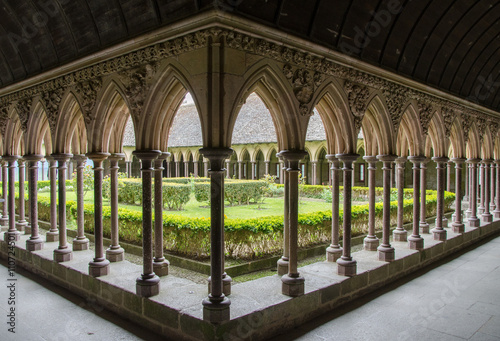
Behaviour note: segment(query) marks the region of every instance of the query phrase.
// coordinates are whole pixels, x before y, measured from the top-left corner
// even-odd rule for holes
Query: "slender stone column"
[[[495,218],[500,218],[500,159],[498,159],[494,161],[496,164],[496,207],[493,213]]]
[[[111,221],[111,244],[106,251],[106,259],[112,262],[118,262],[124,260],[124,250],[119,244],[119,232],[118,209],[118,172],[119,168],[118,163],[119,160],[125,157],[125,155],[120,153],[113,153],[107,158],[110,162],[110,189]]]
[[[368,251],[376,251],[379,245],[379,239],[376,237],[375,232],[375,179],[377,156],[366,156],[362,158],[368,163],[368,179],[369,195],[368,193],[369,201],[369,208],[368,229],[368,233],[364,240],[364,249]]]
[[[265,174],[270,174],[270,161],[264,161],[265,165]]]
[[[477,164],[482,160],[478,159],[467,159],[466,162],[470,164],[471,172],[471,177],[470,182],[471,186],[470,193],[470,211],[471,209],[470,215],[468,219],[469,225],[471,227],[480,227],[480,221],[477,217],[477,179]]]
[[[285,171],[284,178],[284,216],[283,239],[283,253],[282,257],[278,260],[277,265],[277,271],[279,276],[282,276],[288,273],[289,259],[289,206],[289,200],[286,199],[289,198],[289,190],[290,184],[289,173]],[[280,159],[283,157],[278,153]],[[286,166],[288,169],[288,162],[286,162]]]
[[[208,173],[209,161],[207,160],[205,160],[203,161],[204,165],[204,177],[208,177]]]
[[[472,209],[471,211],[472,205],[472,183],[473,185],[472,176],[472,164],[468,163],[466,158],[466,162],[467,164],[465,165],[466,171],[466,179],[468,195],[468,207],[465,213],[466,218],[469,218],[471,215]]]
[[[394,261],[395,257],[395,249],[391,246],[390,241],[390,206],[391,184],[392,165],[397,156],[393,155],[378,155],[377,158],[383,162],[383,225],[383,231],[382,244],[378,248],[378,260],[383,261],[389,262]]]
[[[2,216],[0,219],[1,226],[6,227],[8,227],[9,223],[8,210],[8,197],[7,199],[8,193],[8,164],[2,156],[1,164],[2,168],[2,197],[4,200],[2,210]]]
[[[480,170],[480,190],[479,188],[480,194],[480,203],[478,208],[477,209],[477,213],[479,214],[483,214],[485,210],[484,204],[485,194],[485,165],[484,160],[479,164]]]
[[[446,167],[447,165],[446,174],[446,191],[451,192],[451,187],[452,183],[451,178],[451,172],[452,162],[451,160],[447,162]]]
[[[76,166],[77,186],[76,190],[77,198],[77,236],[73,240],[73,251],[77,251],[86,250],[89,248],[89,242],[88,238],[86,238],[84,230],[84,174],[83,176],[86,161],[87,159],[85,155],[74,155],[72,160],[76,161]]]
[[[424,246],[424,239],[420,236],[419,227],[419,222],[420,200],[420,179],[421,181],[420,172],[420,168],[421,164],[428,162],[426,158],[422,156],[409,156],[408,160],[413,163],[413,192],[413,228],[412,235],[408,237],[409,248],[416,250],[423,250]]]
[[[493,220],[493,216],[490,212],[490,174],[491,174],[490,170],[490,166],[493,161],[494,160],[487,159],[489,160],[483,160],[484,168],[484,192],[483,190],[484,198],[484,211],[481,217],[481,219],[485,222],[492,222]]]
[[[59,227],[59,243],[58,248],[54,250],[54,261],[59,262],[64,262],[72,259],[72,251],[67,242],[66,221],[66,180],[67,162],[72,156],[72,154],[64,154],[52,154],[53,159],[58,162],[58,205]]]
[[[201,148],[200,153],[210,161],[210,169],[208,170],[211,186],[211,228],[210,235],[211,245],[210,292],[207,298],[203,299],[203,316],[204,320],[214,323],[219,323],[230,319],[230,300],[225,296],[223,288],[224,258],[224,167],[224,160],[232,154],[233,150],[229,148]]]
[[[337,261],[338,267],[337,271],[339,275],[348,276],[354,276],[357,271],[357,262],[351,257],[351,221],[352,217],[351,204],[352,190],[353,162],[358,159],[358,154],[337,154],[336,157],[344,164],[343,171],[344,188],[343,219],[343,254]]]
[[[237,161],[238,163],[238,179],[243,179],[243,161]]]
[[[87,153],[87,157],[93,161],[94,165],[94,219],[95,257],[89,264],[89,274],[94,277],[104,276],[109,274],[110,262],[104,257],[103,236],[103,225],[102,202],[102,194],[103,164],[104,160],[111,154],[102,152]]]
[[[329,154],[324,157],[330,161],[331,165],[331,172],[332,200],[332,215],[331,244],[326,250],[326,260],[329,262],[336,262],[341,256],[343,250],[339,243],[339,233],[340,229],[339,220],[339,183],[340,163],[334,154]]]
[[[430,160],[428,158],[424,158],[420,163],[420,192],[421,196],[420,209],[420,228],[423,233],[429,233],[429,225],[426,220],[426,176],[427,164]]]
[[[174,161],[175,165],[175,177],[180,177],[180,161],[176,161],[178,160]]]
[[[304,277],[300,276],[298,269],[298,209],[299,195],[298,191],[299,179],[299,161],[304,158],[307,154],[305,151],[300,150],[292,151],[286,150],[279,153],[287,163],[288,161],[288,166],[287,170],[289,183],[288,197],[284,197],[288,202],[288,218],[289,226],[288,230],[289,238],[289,242],[288,246],[289,252],[288,274],[281,277],[282,285],[282,294],[293,297],[304,295]]]
[[[465,185],[465,194],[463,198],[463,201],[469,201],[469,182],[470,174],[469,169],[466,164],[463,168],[464,169]]]
[[[183,162],[184,164],[184,177],[189,177],[189,161],[185,161]]]
[[[257,175],[256,172],[256,161],[251,161],[251,178],[252,180],[256,180]]]
[[[153,162],[162,152],[155,150],[137,150],[132,153],[143,162],[141,170],[142,178],[142,191],[143,197],[142,202],[143,222],[142,220],[143,236],[143,272],[140,277],[136,279],[136,294],[142,297],[149,297],[159,294],[160,284],[160,278],[153,272],[153,257],[152,226],[152,184]]]
[[[309,162],[311,163],[311,182],[312,185],[317,185],[317,161],[313,161]]]
[[[279,178],[280,184],[284,184],[284,174],[287,170],[285,169],[284,164],[281,160],[279,163],[279,172],[276,173],[279,174]]]
[[[403,227],[404,203],[404,178],[405,164],[407,159],[404,157],[400,157],[395,160],[396,165],[397,177],[396,175],[397,181],[398,199],[397,228],[393,232],[393,237],[394,241],[398,241],[407,242],[407,231]]]
[[[26,242],[26,249],[29,251],[34,251],[43,249],[43,240],[39,234],[38,219],[37,195],[38,167],[38,162],[42,157],[42,155],[25,155],[24,158],[28,163],[29,173],[29,209],[31,232],[30,230],[31,236]]]
[[[41,167],[42,181],[45,181],[45,161],[43,158],[41,161]]]
[[[456,233],[464,233],[465,229],[462,219],[462,205],[461,186],[462,178],[461,180],[462,170],[462,165],[466,160],[463,158],[454,158],[450,160],[455,163],[455,191],[456,195],[455,206],[455,215],[454,213],[455,220],[452,224],[453,232]]]
[[[226,160],[225,162],[226,168],[226,178],[229,179],[231,178],[230,171],[230,160]]]
[[[126,163],[127,173],[127,177],[130,178],[131,178],[132,174],[132,161],[125,161]]]
[[[444,182],[445,178],[444,174],[447,161],[448,163],[448,158],[444,157],[433,157],[432,160],[436,163],[437,167],[437,203],[436,214],[435,227],[432,231],[434,240],[443,241],[447,239],[447,231],[443,229],[444,202]]]
[[[53,242],[58,240],[59,231],[57,227],[58,220],[57,213],[57,163],[55,159],[51,156],[47,156],[46,159],[49,163],[50,192],[50,228],[46,235],[46,242]]]
[[[7,155],[3,156],[3,160],[8,161],[8,203],[6,202],[8,206],[8,229],[4,236],[4,241],[19,241],[21,233],[16,229],[15,212],[15,167],[16,162],[20,157],[16,155]],[[5,175],[2,179],[5,184],[7,178]]]
[[[17,160],[18,164],[19,175],[18,179],[19,189],[19,205],[18,209],[19,213],[19,219],[16,223],[16,229],[21,232],[26,231],[25,235],[32,233],[26,229],[28,224],[25,218],[25,173],[26,175],[25,168],[25,160],[21,158]]]
[[[489,186],[490,190],[490,214],[491,212],[492,214],[496,207],[495,200],[495,189],[496,183],[499,179],[495,177],[496,171],[495,161],[492,158],[490,161],[490,182]]]
[[[163,161],[169,157],[171,153],[163,152],[154,162],[154,197],[155,195],[154,204],[154,232],[155,246],[153,264],[154,273],[160,277],[168,275],[169,265],[169,261],[165,259],[163,252],[163,193],[162,189],[163,169]]]

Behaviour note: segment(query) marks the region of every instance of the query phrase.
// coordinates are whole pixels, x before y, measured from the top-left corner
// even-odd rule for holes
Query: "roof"
[[[242,1],[216,0],[148,0],[114,1],[86,0],[59,1],[3,0],[0,9],[0,88],[17,82],[162,27],[167,28],[176,21],[211,10],[246,18],[302,38],[433,87],[472,101],[498,111],[500,106],[500,2],[493,0],[472,1],[468,0],[365,0],[361,1],[337,0],[333,6],[331,0],[246,0]]]

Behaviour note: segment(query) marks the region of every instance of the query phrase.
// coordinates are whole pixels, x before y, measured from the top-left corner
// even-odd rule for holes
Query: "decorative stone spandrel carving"
[[[355,127],[357,132],[360,130],[362,121],[366,111],[370,94],[369,89],[365,86],[355,84],[347,80],[344,84],[344,88],[348,96],[348,100],[352,115],[354,116]]]
[[[18,102],[16,106],[18,115],[20,120],[21,129],[22,129],[24,133],[27,133],[30,110],[32,102],[32,98],[27,98],[29,99],[22,100]]]
[[[441,111],[443,116],[444,121],[445,135],[448,139],[450,137],[451,133],[451,129],[453,122],[456,118],[456,114],[454,110],[450,108],[444,107],[443,106]]]
[[[427,135],[430,122],[434,113],[434,111],[432,105],[428,103],[422,102],[418,102],[417,104],[419,112],[419,116],[420,122],[424,135]]]
[[[283,72],[285,76],[290,82],[292,86],[295,97],[300,103],[299,107],[301,115],[306,116],[312,115],[313,109],[309,105],[313,97],[314,92],[323,80],[323,76],[319,72],[314,73],[306,69],[296,69],[295,72],[289,64],[285,64],[283,68]]]
[[[96,104],[97,94],[100,90],[102,86],[102,81],[100,77],[95,79],[88,80],[77,84],[76,89],[77,94],[79,94],[81,98],[81,107],[83,114],[84,120],[86,124],[90,124],[94,118],[93,110]]]
[[[465,113],[462,113],[460,114],[461,118],[461,122],[464,135],[464,139],[466,143],[469,141],[469,132],[473,122],[470,118],[470,116]]]
[[[137,68],[129,70],[121,74],[125,85],[125,95],[126,95],[130,105],[131,114],[137,117],[141,114],[143,106],[151,85],[156,69],[156,64],[147,64]]]
[[[62,88],[51,91],[45,92],[42,97],[45,103],[46,112],[49,124],[50,129],[53,135],[55,132],[57,125],[59,110],[59,108],[64,91]]]

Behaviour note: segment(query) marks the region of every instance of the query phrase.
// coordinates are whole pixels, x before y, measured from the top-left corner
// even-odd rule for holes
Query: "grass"
[[[239,218],[243,219],[250,218],[257,218],[265,216],[278,215],[283,215],[283,197],[279,198],[265,198],[264,203],[259,205],[255,204],[236,206],[230,206],[226,205],[224,212],[228,218]],[[182,211],[173,211],[163,210],[171,214],[194,218],[195,217],[210,217],[210,208],[204,203],[197,202],[192,195],[192,199],[188,202]],[[299,213],[307,213],[327,210],[331,210],[331,204],[323,201],[303,199],[299,204]],[[120,203],[119,207],[137,211],[142,211],[142,206],[125,204]],[[88,192],[84,198],[84,203],[94,204],[93,192]],[[67,200],[76,201],[76,193],[73,191],[66,192]],[[41,196],[50,197],[50,192],[39,192],[38,195]],[[103,205],[109,205],[109,201],[105,199]]]

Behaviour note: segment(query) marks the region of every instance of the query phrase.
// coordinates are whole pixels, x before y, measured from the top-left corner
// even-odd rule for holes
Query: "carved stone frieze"
[[[32,98],[30,98],[18,102],[16,106],[18,115],[20,120],[21,129],[22,129],[24,133],[27,133],[29,117],[30,115],[30,110],[32,102]]]
[[[126,95],[130,106],[131,114],[136,117],[140,115],[142,112],[143,105],[149,91],[156,69],[156,64],[146,64],[138,68],[132,69],[121,74],[125,85],[125,95]]]
[[[347,80],[344,84],[344,89],[348,96],[348,100],[352,115],[354,116],[354,119],[356,131],[360,131],[362,120],[365,114],[368,105],[368,101],[370,94],[369,89],[365,86],[355,84]]]
[[[290,82],[292,86],[294,94],[300,104],[299,106],[301,115],[305,116],[309,116],[313,114],[313,109],[309,105],[313,97],[316,88],[320,85],[323,80],[323,76],[319,72],[314,73],[306,69],[296,69],[294,72],[293,69],[289,64],[285,64],[283,68],[283,72],[285,76]]]
[[[461,119],[462,127],[464,135],[464,139],[466,143],[469,141],[469,133],[473,122],[470,117],[467,113],[462,112],[461,115]]]
[[[391,88],[384,90],[383,93],[385,97],[392,123],[395,131],[397,131],[401,122],[401,119],[403,115],[403,108],[408,99],[407,94],[403,86],[395,86]]]
[[[430,122],[434,113],[434,111],[432,105],[424,102],[418,102],[417,105],[418,105],[419,117],[423,133],[426,135],[428,134],[428,130]]]
[[[8,120],[8,105],[6,105],[1,107],[0,108],[0,133],[2,137],[4,137]]]
[[[493,141],[494,144],[495,142],[495,138],[496,138],[499,131],[499,123],[496,121],[489,120],[488,123],[487,123],[490,129],[491,134]]]
[[[81,107],[85,123],[88,124],[94,119],[94,114],[93,110],[96,104],[97,94],[100,90],[102,85],[102,81],[101,78],[97,78],[78,83],[76,87],[76,91],[81,97]]]
[[[486,129],[487,120],[483,117],[477,117],[476,120],[476,124],[478,132],[480,143],[482,144],[484,140],[484,136]]]
[[[456,117],[456,114],[454,110],[450,108],[444,107],[443,106],[441,111],[443,116],[444,121],[445,135],[448,139],[449,138],[451,133],[451,129],[453,122]]]
[[[57,125],[59,110],[59,106],[60,106],[64,91],[64,89],[60,88],[54,90],[45,92],[43,95],[43,99],[45,103],[46,112],[49,124],[50,129],[52,134],[55,134],[55,132]]]

